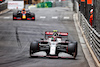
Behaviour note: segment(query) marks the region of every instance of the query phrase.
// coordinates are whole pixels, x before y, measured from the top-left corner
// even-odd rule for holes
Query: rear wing
[[[68,38],[68,33],[66,32],[56,32],[58,33],[58,37],[64,38]],[[50,37],[48,36],[53,36],[53,33],[55,32],[50,31],[46,31],[45,34],[45,38]]]

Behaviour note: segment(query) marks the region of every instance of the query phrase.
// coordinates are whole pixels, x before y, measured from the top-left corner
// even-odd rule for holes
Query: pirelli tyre
[[[31,20],[35,21],[35,15],[34,13],[33,13],[31,13],[31,16],[34,17],[34,19]]]
[[[14,18],[15,16],[16,18],[17,14],[18,13],[13,13],[13,19],[13,20],[17,20],[15,19]]]
[[[39,49],[38,42],[32,42],[30,45],[30,50],[29,51],[30,57],[36,57],[31,55],[33,54],[34,54],[34,53],[39,51]]]
[[[68,53],[72,55],[74,59],[76,58],[77,54],[77,42],[72,42],[68,44]]]

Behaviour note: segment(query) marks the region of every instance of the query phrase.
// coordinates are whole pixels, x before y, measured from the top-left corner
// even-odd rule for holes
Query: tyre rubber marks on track
[[[18,30],[17,26],[15,29],[16,33],[14,34],[16,34],[16,38],[18,45],[18,46],[22,48],[21,42],[19,38]]]

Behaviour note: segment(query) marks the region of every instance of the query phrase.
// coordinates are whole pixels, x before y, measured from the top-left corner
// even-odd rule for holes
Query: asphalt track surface
[[[0,16],[0,67],[89,67],[88,62],[87,64],[86,58],[85,58],[79,41],[78,36],[73,19],[73,15],[74,13],[73,11],[69,11],[69,8],[55,7],[57,8],[37,8],[30,10],[35,13],[36,17],[36,20],[34,21],[17,21],[13,21],[12,18],[12,12],[8,12],[7,14],[4,14]],[[30,43],[44,37],[43,33],[46,31],[53,31],[51,30],[56,30],[64,32],[68,32],[69,34],[68,38],[73,41],[77,41],[78,43],[78,54],[75,60],[70,58],[62,59],[53,59],[41,57],[37,58],[30,58],[29,53],[29,51]]]

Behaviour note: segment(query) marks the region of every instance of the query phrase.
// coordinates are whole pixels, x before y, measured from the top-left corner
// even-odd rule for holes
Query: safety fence
[[[80,25],[82,28],[84,34],[87,40],[89,45],[94,53],[99,62],[100,62],[100,34],[97,33],[95,29],[92,28],[82,13],[80,13]]]
[[[0,3],[0,11],[2,11],[6,9],[7,9],[7,1]]]
[[[75,6],[74,8],[75,12],[79,13],[78,14],[78,18],[79,24],[82,29],[88,43],[90,48],[91,48],[97,59],[100,64],[100,34],[96,32],[97,31],[93,28],[91,26],[85,17],[84,14],[82,14],[79,10],[78,2],[76,1],[74,2]]]

